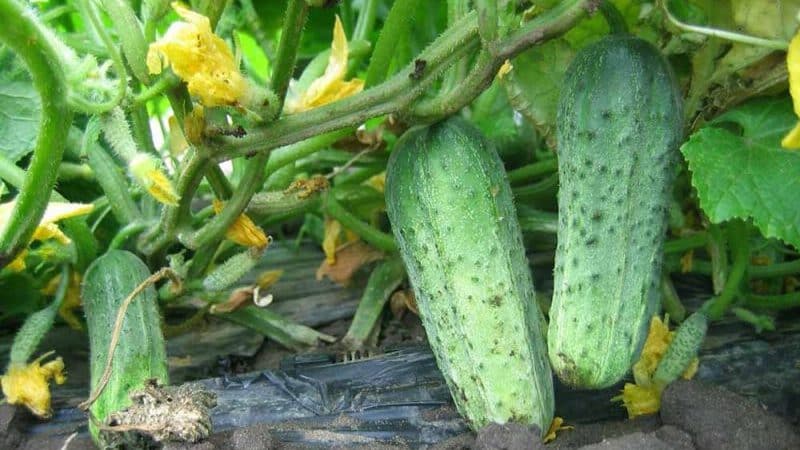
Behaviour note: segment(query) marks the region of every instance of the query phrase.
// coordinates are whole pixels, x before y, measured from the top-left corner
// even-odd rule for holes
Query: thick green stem
[[[117,249],[122,248],[129,239],[147,229],[148,225],[144,222],[131,222],[121,228],[114,237],[109,245],[109,249]]]
[[[528,233],[537,232],[556,234],[558,230],[558,214],[539,210],[522,205],[518,205],[517,214],[521,230]]]
[[[556,158],[551,158],[517,168],[508,172],[508,179],[511,185],[517,185],[529,182],[534,179],[542,175],[547,175],[556,172],[558,168],[558,162]]]
[[[728,260],[728,243],[727,238],[721,227],[716,224],[709,225],[709,240],[707,248],[711,261],[712,270],[711,271],[713,290],[715,294],[721,293],[724,288],[728,274],[729,261]]]
[[[103,5],[110,18],[112,18],[122,50],[129,67],[138,80],[145,84],[150,84],[151,78],[146,65],[146,57],[148,49],[141,26],[129,2],[122,0],[103,0]]]
[[[218,199],[225,200],[230,198],[233,193],[233,188],[229,181],[219,166],[215,164],[210,164],[206,173],[206,179],[209,183]]]
[[[405,36],[409,34],[417,13],[420,9],[420,0],[395,0],[384,23],[371,56],[365,79],[365,88],[370,88],[384,81],[387,77],[397,46]]]
[[[416,120],[425,121],[431,121],[453,114],[468,104],[491,83],[501,65],[508,59],[527,48],[569,30],[579,18],[585,14],[586,1],[582,0],[563,1],[555,7],[532,20],[491,49],[491,53],[484,50],[480,53],[467,78],[455,88],[436,98],[422,101],[412,109],[411,114]]]
[[[710,300],[704,306],[707,310],[707,314],[710,319],[716,320],[722,317],[740,291],[740,287],[746,276],[750,253],[747,228],[745,224],[737,219],[729,223],[728,228],[729,241],[733,255],[733,265],[725,286],[719,296]]]
[[[800,292],[794,292],[780,295],[761,295],[753,294],[747,295],[745,305],[746,307],[760,310],[771,310],[775,311],[792,309],[800,307]]]
[[[254,193],[261,188],[264,178],[264,166],[269,154],[259,154],[249,161],[242,178],[233,195],[220,212],[220,213],[191,236],[179,236],[183,244],[192,249],[198,249],[208,246],[212,246],[222,238],[229,227],[241,214],[247,206]]]
[[[137,94],[133,97],[133,102],[134,106],[142,105],[169,90],[180,84],[181,80],[171,73],[165,72],[150,86]]]
[[[664,245],[664,253],[680,253],[705,246],[709,240],[709,235],[705,232],[699,232],[691,235],[669,240]]]
[[[178,180],[176,188],[180,196],[179,205],[175,207],[166,207],[159,225],[145,235],[141,248],[142,252],[147,255],[155,255],[161,252],[173,242],[179,227],[186,225],[191,211],[191,204],[194,194],[202,179],[209,162],[207,158],[199,154],[195,153],[184,168]]]
[[[276,59],[273,68],[271,82],[271,86],[278,98],[279,102],[277,111],[281,111],[286,95],[287,90],[294,70],[296,56],[302,34],[302,30],[307,18],[308,6],[304,0],[289,0],[284,18],[284,23]]]
[[[682,323],[686,316],[686,310],[680,299],[672,281],[668,273],[662,273],[661,282],[661,304],[664,310],[669,316],[669,318],[674,320],[678,323]]]
[[[620,34],[628,32],[628,28],[623,16],[610,0],[601,0],[599,8],[609,27],[612,34]]]
[[[396,255],[379,263],[372,271],[348,331],[342,341],[346,347],[352,350],[361,349],[378,321],[386,303],[393,291],[398,287],[405,277],[405,270],[401,259]]]
[[[42,31],[43,26],[27,7],[14,0],[0,0],[0,17],[10,18],[0,29],[0,40],[19,55],[27,66],[41,99],[41,124],[32,158],[23,184],[12,212],[0,235],[0,268],[12,261],[21,250],[26,247],[44,213],[57,177],[72,117],[67,101],[67,89],[59,55]]]
[[[362,9],[360,10],[357,22],[351,38],[353,40],[369,40],[369,36],[374,28],[378,6],[380,2],[377,0],[365,0],[362,4]]]
[[[332,192],[327,194],[323,202],[323,207],[326,214],[340,222],[343,227],[353,232],[366,242],[380,250],[391,253],[397,250],[396,244],[392,235],[383,232],[373,227],[360,219],[347,210],[335,199],[335,195]]]
[[[294,143],[317,135],[344,128],[358,125],[370,118],[401,110],[424,93],[425,89],[453,62],[458,59],[466,44],[477,41],[477,21],[474,14],[470,14],[457,26],[447,30],[436,40],[436,45],[432,45],[420,54],[420,58],[429,62],[420,78],[411,79],[409,75],[415,73],[414,64],[410,64],[400,73],[380,85],[344,99],[301,113],[284,116],[260,129],[253,129],[246,137],[239,139],[220,137],[215,143],[220,150],[217,154],[217,160],[225,160],[235,156],[268,151],[274,148]]]

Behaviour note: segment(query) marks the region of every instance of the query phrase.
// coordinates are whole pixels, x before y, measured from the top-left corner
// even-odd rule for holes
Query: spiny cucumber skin
[[[684,373],[698,353],[706,334],[707,328],[707,318],[703,312],[695,312],[686,319],[678,328],[655,372],[654,377],[655,382],[666,385],[674,381]]]
[[[101,423],[111,413],[130,406],[129,392],[142,388],[148,379],[156,379],[164,384],[168,384],[168,372],[165,346],[161,330],[161,320],[158,309],[155,289],[151,285],[132,301],[126,312],[118,344],[114,353],[111,376],[105,388],[91,408],[92,413]],[[127,296],[142,282],[150,276],[149,270],[139,258],[130,252],[119,250],[111,250],[91,264],[84,277],[82,289],[82,300],[85,313],[90,344],[90,371],[92,392],[96,387],[105,368],[112,331],[119,307]],[[102,447],[97,427],[90,421],[90,431],[96,443]]]
[[[669,65],[652,45],[634,36],[614,35],[605,38],[580,52],[568,69],[559,104],[557,134],[559,158],[559,226],[554,275],[555,283],[548,335],[549,356],[554,371],[565,384],[581,388],[604,388],[616,383],[626,374],[640,352],[650,319],[659,307],[659,282],[667,216],[678,146],[682,136],[682,112],[680,94]]]
[[[416,295],[417,305],[432,348],[459,411],[477,429],[491,422],[535,424],[545,432],[552,421],[554,406],[552,375],[546,355],[544,320],[536,301],[509,185],[499,156],[478,130],[461,119],[452,118],[435,125],[409,130],[396,144],[387,168],[386,191],[387,210],[403,261]]]

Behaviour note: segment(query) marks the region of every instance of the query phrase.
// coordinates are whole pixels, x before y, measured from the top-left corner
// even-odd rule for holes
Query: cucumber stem
[[[350,326],[342,341],[349,350],[356,350],[362,348],[378,321],[386,303],[393,291],[398,287],[405,277],[405,271],[401,259],[395,255],[386,260],[379,263],[372,271]]]
[[[800,307],[800,292],[793,292],[780,295],[766,295],[750,294],[746,296],[745,306],[749,308],[764,310],[786,310]]]
[[[513,186],[528,182],[538,177],[538,176],[553,173],[558,170],[558,162],[556,158],[552,158],[523,166],[508,172],[508,177],[509,183]]]
[[[664,310],[669,316],[669,318],[679,323],[683,322],[686,316],[686,310],[679,297],[672,281],[667,272],[662,273],[661,281],[662,305]]]
[[[339,221],[343,227],[355,233],[365,241],[380,250],[391,253],[395,252],[397,249],[394,238],[391,234],[385,233],[373,227],[360,219],[347,210],[336,200],[333,192],[329,192],[323,201],[323,207],[326,214]]]
[[[629,32],[628,28],[623,16],[611,1],[607,0],[601,0],[599,7],[600,11],[609,26],[611,34],[624,34]]]
[[[68,90],[58,49],[54,47],[46,28],[28,8],[16,0],[0,0],[0,16],[13,19],[0,29],[0,40],[16,53],[25,62],[41,100],[41,125],[30,164],[22,186],[9,220],[0,234],[0,268],[12,261],[21,250],[27,246],[46,209],[55,183],[72,119],[67,100]]]
[[[707,312],[709,319],[716,320],[722,317],[740,291],[741,284],[746,278],[747,271],[750,253],[747,228],[745,224],[737,219],[729,223],[728,230],[729,243],[731,244],[733,256],[733,264],[725,286],[720,295],[708,301],[703,307]]]

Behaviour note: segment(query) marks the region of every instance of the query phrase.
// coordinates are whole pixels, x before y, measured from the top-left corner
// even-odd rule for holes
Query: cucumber
[[[508,181],[501,161],[494,148],[475,127],[457,117],[426,127],[417,127],[406,132],[396,144],[388,164],[385,190],[388,214],[432,349],[459,411],[475,430],[491,422],[533,424],[545,432],[552,422],[554,403],[552,376],[546,354],[544,319],[537,305]]]
[[[707,318],[703,312],[699,311],[689,316],[678,328],[663,357],[659,363],[653,378],[655,383],[662,386],[666,386],[680,377],[686,370],[697,355],[707,332]]]
[[[668,209],[677,158],[677,149],[682,137],[682,113],[680,93],[669,65],[654,46],[643,40],[629,35],[613,35],[581,50],[568,69],[558,106],[559,220],[554,275],[555,282],[548,335],[549,356],[554,371],[565,384],[580,388],[604,388],[616,383],[626,374],[640,352],[650,319],[659,308],[659,285]]]
[[[154,379],[166,385],[168,381],[167,360],[155,290],[151,285],[135,298],[127,309],[120,336],[114,355],[111,376],[102,393],[91,406],[91,413],[103,424],[109,415],[131,405],[129,392],[143,388],[147,380]],[[130,252],[119,250],[111,250],[92,263],[85,274],[82,289],[82,297],[89,336],[91,391],[95,391],[106,365],[112,329],[121,303],[138,285],[150,276],[149,270],[139,258]],[[95,424],[90,419],[89,426],[93,439],[102,449],[105,445]]]

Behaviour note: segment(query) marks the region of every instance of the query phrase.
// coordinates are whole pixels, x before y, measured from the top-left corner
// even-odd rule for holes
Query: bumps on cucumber
[[[667,216],[678,146],[682,135],[682,114],[680,93],[669,65],[654,46],[643,40],[629,35],[611,35],[582,50],[568,69],[559,102],[557,136],[559,160],[559,224],[554,276],[555,282],[548,336],[549,357],[554,371],[565,384],[581,388],[602,388],[614,384],[625,375],[637,357],[646,334],[648,322],[659,306],[659,282]]]
[[[155,379],[164,384],[168,383],[167,360],[155,290],[151,285],[142,292],[132,301],[125,314],[120,336],[114,355],[110,379],[101,394],[91,406],[91,412],[102,424],[110,414],[131,405],[130,392],[144,387],[148,380]],[[135,254],[120,250],[111,250],[90,265],[83,279],[82,296],[90,344],[90,363],[91,391],[94,392],[99,383],[107,362],[112,331],[120,306],[128,295],[151,274],[147,267]],[[103,448],[105,444],[97,426],[90,420],[90,430],[95,442]]]
[[[411,129],[397,142],[387,167],[386,188],[387,212],[411,283],[414,289],[418,308],[432,348],[459,411],[475,429],[492,422],[505,423],[510,421],[536,425],[545,433],[553,418],[554,400],[551,371],[546,356],[544,320],[535,300],[533,286],[508,182],[500,159],[493,147],[475,127],[457,117],[430,126]]]

